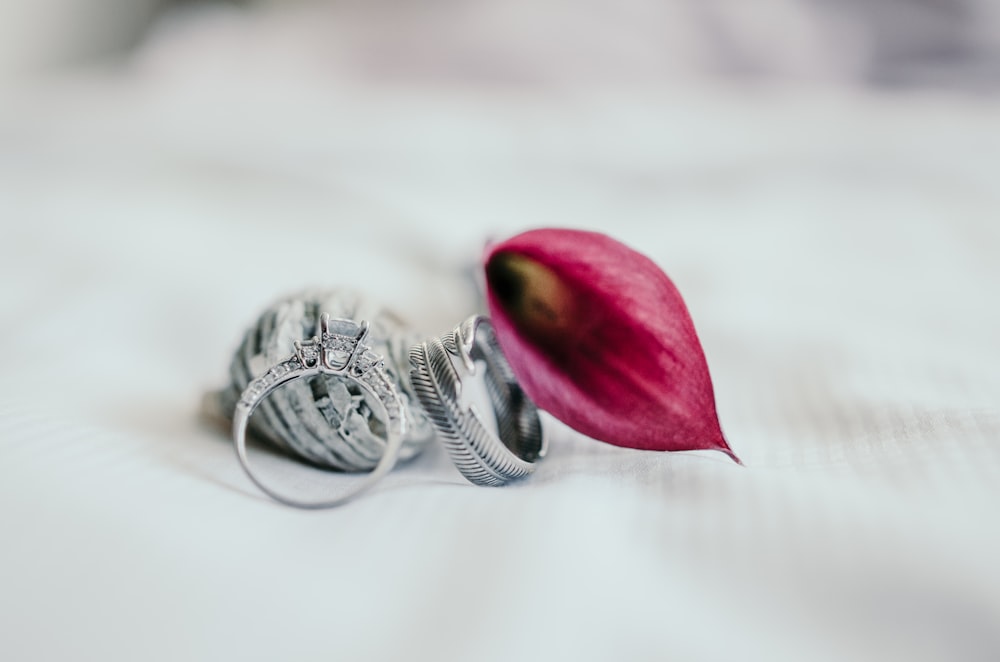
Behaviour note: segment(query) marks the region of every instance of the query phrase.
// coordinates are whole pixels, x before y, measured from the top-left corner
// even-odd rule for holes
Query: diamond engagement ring
[[[367,346],[368,322],[359,323],[346,319],[333,319],[326,313],[320,316],[318,333],[309,340],[295,342],[295,354],[276,364],[247,385],[235,407],[232,432],[238,458],[244,470],[253,483],[271,498],[290,506],[313,509],[334,507],[344,503],[368,489],[393,468],[399,455],[408,421],[406,407],[392,379],[387,372],[382,357]],[[334,375],[355,383],[372,409],[385,425],[386,449],[373,470],[358,480],[349,492],[332,499],[318,502],[304,502],[284,495],[265,485],[251,468],[247,458],[246,435],[251,415],[260,403],[277,388],[291,381],[322,374]]]
[[[415,345],[410,351],[411,381],[418,398],[428,413],[455,465],[468,480],[479,485],[502,485],[533,473],[535,464],[546,453],[546,442],[536,406],[523,392],[497,343],[493,328],[488,318],[476,315],[469,318],[450,333]],[[469,402],[470,381],[482,375],[496,423],[496,434],[473,402]]]

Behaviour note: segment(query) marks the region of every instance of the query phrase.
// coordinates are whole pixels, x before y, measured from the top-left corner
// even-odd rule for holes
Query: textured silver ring
[[[478,315],[469,318],[450,333],[415,345],[410,351],[411,381],[418,398],[430,417],[455,465],[470,482],[480,485],[502,485],[528,475],[534,471],[536,461],[545,455],[546,442],[536,406],[523,392],[498,346],[493,328],[488,318]],[[498,434],[494,434],[474,403],[463,402],[463,386],[467,380],[479,377],[481,372],[496,422]]]
[[[241,395],[234,412],[232,433],[237,454],[242,467],[253,483],[266,494],[277,501],[295,507],[313,509],[334,507],[343,504],[368,489],[393,468],[399,455],[407,425],[406,407],[393,381],[386,371],[382,357],[365,344],[369,324],[345,319],[332,319],[325,313],[320,316],[318,334],[307,341],[296,341],[294,355],[276,364],[259,377],[251,381]],[[246,435],[250,417],[257,406],[271,393],[282,385],[296,379],[312,377],[321,374],[335,375],[355,382],[364,394],[367,401],[385,423],[386,443],[385,452],[372,471],[357,480],[350,491],[335,498],[317,502],[306,502],[286,496],[267,486],[249,466],[246,448]]]

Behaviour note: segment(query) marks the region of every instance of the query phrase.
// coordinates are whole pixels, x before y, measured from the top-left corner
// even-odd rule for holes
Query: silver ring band
[[[410,349],[411,379],[416,394],[435,425],[456,467],[470,482],[480,485],[499,486],[528,475],[534,471],[535,461],[546,454],[546,442],[536,406],[522,391],[499,347],[490,321],[484,316],[472,316],[441,339],[433,338]],[[496,421],[499,435],[493,433],[474,404],[462,402],[463,382],[479,374],[483,376]]]
[[[237,456],[246,474],[261,491],[281,503],[299,508],[316,509],[339,506],[367,490],[391,470],[397,461],[407,426],[406,409],[395,384],[386,371],[382,358],[365,344],[368,331],[368,323],[341,319],[332,320],[327,313],[320,316],[318,334],[309,340],[295,343],[295,354],[273,366],[264,374],[251,381],[243,392],[235,408],[232,432]],[[250,466],[246,449],[246,432],[252,412],[268,395],[282,385],[295,379],[312,377],[320,374],[331,374],[354,381],[365,395],[366,401],[385,422],[386,438],[385,452],[372,471],[357,480],[350,491],[335,498],[318,502],[306,502],[283,495],[264,484]]]

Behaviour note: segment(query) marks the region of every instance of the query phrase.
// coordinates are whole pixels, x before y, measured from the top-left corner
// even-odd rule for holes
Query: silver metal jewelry
[[[370,330],[365,343],[385,360],[385,367],[406,405],[407,429],[400,452],[399,462],[411,460],[428,447],[437,436],[436,429],[418,402],[409,381],[409,348],[426,337],[413,329],[401,318],[375,300],[347,287],[306,289],[278,298],[266,307],[247,328],[230,359],[227,385],[203,398],[203,413],[231,427],[236,404],[249,383],[294,353],[294,341],[313,336],[318,326],[320,315],[325,312],[334,318],[369,321]],[[255,410],[247,434],[314,466],[346,472],[370,472],[384,455],[386,441],[382,426],[360,389],[351,381],[334,375],[324,374],[312,379],[294,381],[273,393]]]
[[[273,499],[290,506],[313,509],[334,507],[342,504],[369,488],[391,470],[398,458],[408,423],[407,408],[385,366],[383,358],[366,344],[369,328],[367,321],[358,323],[348,319],[332,319],[325,313],[320,316],[318,334],[307,341],[294,341],[295,352],[292,356],[274,365],[263,374],[250,382],[241,395],[234,412],[232,432],[238,458],[245,472],[258,488]],[[282,494],[265,485],[251,468],[247,458],[246,435],[251,415],[260,403],[280,386],[294,380],[323,374],[336,376],[356,384],[372,408],[384,423],[386,442],[383,454],[371,471],[356,481],[351,491],[335,498],[319,502],[305,502]]]
[[[455,465],[468,480],[479,485],[502,485],[533,473],[536,463],[546,453],[546,442],[536,406],[524,393],[513,374],[497,343],[493,328],[488,318],[478,315],[469,318],[450,333],[415,345],[410,351],[411,381],[418,398],[428,413]],[[482,375],[500,434],[493,433],[475,404],[463,402],[463,388],[467,381]]]

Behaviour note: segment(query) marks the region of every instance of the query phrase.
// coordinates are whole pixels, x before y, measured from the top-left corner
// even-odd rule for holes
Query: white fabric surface
[[[0,490],[0,660],[542,659],[993,660],[1000,658],[1000,532],[996,518],[1000,472],[1000,318],[994,298],[1000,279],[1000,104],[997,99],[825,89],[612,86],[545,89],[332,81],[283,61],[249,75],[206,44],[179,40],[147,49],[121,70],[84,73],[22,87],[0,103]],[[499,490],[468,486],[438,447],[393,473],[380,488],[346,508],[312,514],[279,507],[253,490],[239,470],[226,436],[197,418],[201,394],[219,383],[243,326],[274,296],[308,285],[353,285],[386,302],[428,332],[444,332],[476,307],[475,292],[462,273],[475,262],[484,239],[548,224],[605,230],[660,262],[686,296],[712,369],[723,427],[746,469],[717,454],[658,454],[608,447],[554,426],[550,454],[530,481]]]

